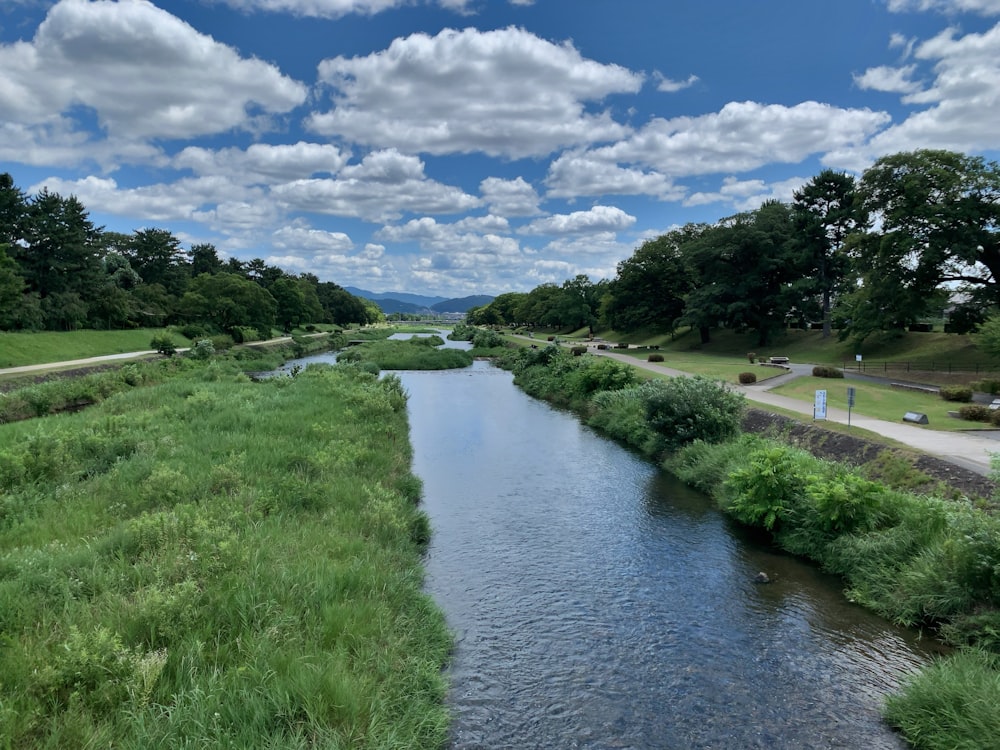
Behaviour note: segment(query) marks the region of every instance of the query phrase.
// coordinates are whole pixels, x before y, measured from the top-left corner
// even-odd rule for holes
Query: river
[[[882,699],[932,655],[935,647],[845,601],[840,581],[774,551],[720,514],[707,498],[687,488],[646,461],[581,424],[576,417],[527,396],[513,384],[511,375],[482,361],[463,371],[398,373],[407,389],[415,472],[424,482],[424,504],[434,531],[427,557],[427,588],[443,609],[458,641],[450,668],[453,748],[901,748],[906,746],[879,718]],[[753,583],[760,570],[775,580],[768,585]]]
[[[763,540],[724,517],[707,498],[582,424],[574,415],[527,396],[513,384],[511,374],[482,361],[464,370],[398,373],[407,391],[415,474],[421,477],[433,534],[426,558],[427,589],[444,611],[457,640],[449,671],[453,750],[548,748],[720,750],[899,749],[906,745],[879,717],[883,698],[938,651],[935,644],[845,601],[840,580],[769,548]],[[291,361],[286,368],[336,360],[332,352]],[[753,582],[761,570],[774,582]]]

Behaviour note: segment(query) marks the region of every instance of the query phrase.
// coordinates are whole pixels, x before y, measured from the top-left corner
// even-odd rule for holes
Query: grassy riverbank
[[[639,450],[716,500],[720,508],[740,522],[769,531],[780,548],[813,561],[844,578],[849,598],[894,621],[928,629],[960,649],[958,657],[945,659],[919,675],[888,703],[887,716],[916,748],[994,748],[1000,727],[1000,519],[962,502],[915,495],[872,482],[854,469],[817,459],[805,452],[758,436],[737,436],[740,407],[734,394],[709,380],[694,378],[638,383],[629,366],[591,356],[575,357],[555,347],[511,353],[504,364],[515,372],[515,381],[531,394],[574,408],[593,426]]]
[[[446,732],[443,667],[451,642],[442,617],[422,590],[421,549],[428,536],[428,522],[417,506],[421,485],[411,473],[404,392],[395,378],[378,379],[353,367],[310,368],[294,377],[258,383],[209,363],[147,387],[122,390],[82,413],[0,425],[0,651],[0,747],[271,747],[432,748],[442,746]]]

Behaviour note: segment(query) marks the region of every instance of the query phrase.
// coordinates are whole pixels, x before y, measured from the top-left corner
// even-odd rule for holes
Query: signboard
[[[847,387],[847,402],[849,407],[853,407],[855,404],[855,399],[856,391],[854,387]]]
[[[814,413],[814,419],[826,419],[827,411],[827,390],[818,390],[815,392]]]

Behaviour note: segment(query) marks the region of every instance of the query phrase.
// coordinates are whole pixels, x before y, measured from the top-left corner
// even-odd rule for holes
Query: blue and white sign
[[[818,390],[815,392],[814,413],[814,419],[826,419],[827,415],[827,390]]]

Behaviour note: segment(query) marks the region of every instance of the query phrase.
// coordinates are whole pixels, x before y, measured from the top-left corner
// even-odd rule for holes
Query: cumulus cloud
[[[868,69],[862,74],[854,76],[855,83],[862,89],[880,91],[885,92],[910,94],[920,89],[920,83],[910,80],[916,69],[916,65],[908,65],[901,68],[886,66],[879,66]]]
[[[794,198],[794,192],[800,189],[808,180],[807,178],[795,177],[769,184],[760,179],[741,180],[733,175],[724,178],[721,188],[716,192],[697,192],[692,194],[683,201],[684,206],[696,206],[717,203],[729,204],[737,212],[750,211],[759,207],[768,200],[776,200],[790,204]]]
[[[540,235],[595,235],[602,232],[615,232],[624,230],[630,227],[636,222],[637,218],[614,206],[597,205],[586,211],[579,211],[566,214],[559,214],[535,220],[518,230],[522,233]]]
[[[199,147],[186,147],[171,160],[172,165],[179,169],[189,169],[197,175],[222,175],[242,184],[285,182],[300,178],[306,178],[322,174],[335,175],[347,164],[350,154],[333,145],[301,142],[287,145],[253,144],[246,149],[232,148],[215,150]]]
[[[270,192],[288,210],[313,212],[383,222],[397,220],[405,213],[438,214],[460,213],[481,206],[481,200],[457,188],[428,179],[424,173],[424,164],[418,158],[401,154],[393,149],[368,154],[360,164],[344,167],[337,178],[300,179],[274,186]]]
[[[491,213],[506,217],[514,217],[533,216],[540,213],[539,205],[540,198],[535,188],[521,177],[512,180],[490,177],[483,180],[480,184],[480,192],[484,201],[489,205]]]
[[[649,195],[664,199],[677,199],[683,196],[684,190],[673,185],[669,178],[657,171],[621,166],[612,160],[591,152],[570,151],[561,155],[551,163],[545,182],[548,189],[547,197],[556,198],[572,198],[584,196],[623,195]]]
[[[985,16],[1000,15],[1000,0],[888,0],[887,7],[892,12],[921,11],[937,11],[948,14],[968,12]]]
[[[28,194],[38,193],[42,188],[65,195],[76,195],[89,211],[105,213],[126,217],[141,216],[146,220],[160,222],[199,219],[222,223],[228,215],[237,223],[246,223],[238,215],[241,211],[245,216],[246,210],[239,207],[253,204],[260,220],[273,220],[276,214],[273,208],[260,200],[264,194],[259,190],[243,188],[222,177],[204,177],[183,179],[168,184],[162,183],[133,188],[121,188],[115,179],[90,176],[77,180],[68,180],[56,177],[47,178],[28,188]],[[223,206],[221,213],[216,214],[216,206]]]
[[[618,65],[603,64],[583,58],[571,43],[555,44],[517,27],[485,32],[470,28],[462,31],[447,29],[433,37],[420,33],[394,40],[386,50],[362,57],[326,59],[319,66],[319,80],[331,89],[334,107],[327,112],[314,112],[307,121],[312,131],[378,147],[396,147],[406,152],[438,154],[482,152],[495,156],[520,157],[545,155],[561,147],[621,139],[630,131],[607,112],[591,113],[587,107],[611,94],[638,92],[643,77]]]
[[[688,76],[688,78],[682,81],[675,81],[659,74],[656,77],[658,82],[657,85],[657,90],[661,92],[672,93],[691,87],[700,80],[699,77],[693,74]]]
[[[274,245],[277,249],[307,251],[311,252],[318,251],[329,253],[346,253],[354,249],[354,243],[346,233],[340,232],[331,232],[310,227],[304,220],[299,219],[273,232],[272,237]]]
[[[281,74],[273,65],[251,58],[242,58],[235,50],[195,30],[190,25],[145,0],[125,2],[61,0],[49,12],[31,41],[0,46],[0,109],[8,121],[28,125],[50,124],[92,113],[108,136],[115,139],[184,138],[255,126],[254,112],[284,113],[306,101],[307,87]]]
[[[986,31],[959,36],[954,29],[948,29],[915,47],[912,54],[916,61],[933,66],[934,80],[926,87],[904,95],[903,102],[912,105],[927,105],[925,109],[913,113],[902,122],[886,129],[859,147],[838,149],[827,155],[824,162],[839,168],[854,169],[864,168],[872,159],[884,154],[923,148],[938,148],[966,152],[1000,149],[1000,133],[994,124],[1000,120],[1000,24]]]
[[[888,114],[867,109],[846,109],[811,101],[792,106],[763,104],[748,101],[727,103],[719,112],[694,117],[656,118],[632,136],[614,145],[592,149],[590,156],[608,162],[648,166],[671,178],[705,174],[749,171],[769,163],[797,163],[812,155],[862,143],[891,119]]]

